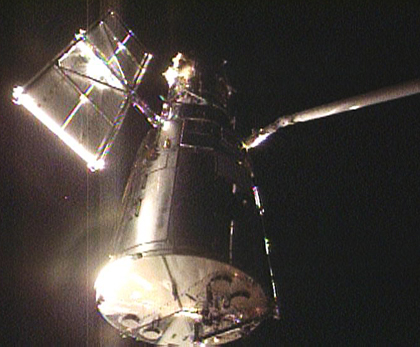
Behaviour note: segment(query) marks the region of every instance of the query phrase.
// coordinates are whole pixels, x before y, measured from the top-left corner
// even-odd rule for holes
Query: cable
[[[89,225],[90,215],[89,211],[90,203],[90,197],[89,192],[90,188],[89,181],[89,170],[86,170],[86,274],[85,272],[86,280],[85,287],[86,293],[85,305],[86,325],[86,346],[89,347],[89,322],[90,318],[89,313]],[[86,0],[86,30],[89,26],[89,0]],[[88,119],[85,125],[85,133],[88,137]]]

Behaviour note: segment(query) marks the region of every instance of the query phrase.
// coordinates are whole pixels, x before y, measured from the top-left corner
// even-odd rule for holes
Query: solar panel
[[[131,96],[140,84],[152,57],[139,42],[131,31],[126,28],[115,14],[110,13],[107,17],[85,32],[81,30],[59,56],[52,61],[24,87],[15,87],[13,95],[14,102],[23,106],[44,124],[84,160],[92,171],[103,168],[106,156],[121,126],[131,102]]]

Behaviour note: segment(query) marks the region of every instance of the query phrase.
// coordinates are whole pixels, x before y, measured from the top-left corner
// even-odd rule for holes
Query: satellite
[[[133,106],[143,114],[152,126],[138,149],[122,200],[123,212],[116,231],[111,259],[104,265],[95,282],[97,308],[104,318],[123,335],[155,345],[184,346],[218,346],[241,338],[250,333],[265,319],[279,316],[275,280],[270,261],[270,243],[265,233],[263,221],[264,210],[254,178],[248,153],[280,128],[297,123],[324,117],[407,96],[420,92],[420,81],[415,81],[365,94],[283,117],[243,140],[235,132],[233,119],[226,109],[232,90],[223,72],[198,60],[178,53],[164,73],[168,86],[167,97],[162,100],[162,112],[156,114],[137,93],[153,57],[115,13],[111,13],[86,31],[80,31],[66,48],[25,86],[14,88],[13,100],[42,122],[83,160],[91,171],[106,169],[106,159],[129,108]]]

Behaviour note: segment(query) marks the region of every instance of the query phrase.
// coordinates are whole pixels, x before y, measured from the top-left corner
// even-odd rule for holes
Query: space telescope
[[[270,261],[270,247],[262,219],[264,211],[247,152],[281,128],[295,123],[319,118],[406,96],[420,92],[420,83],[416,81],[362,95],[283,117],[245,139],[238,136],[227,107],[232,90],[223,72],[192,57],[178,53],[164,73],[168,86],[167,96],[163,99],[161,113],[155,113],[137,91],[154,58],[114,12],[109,14],[86,31],[80,31],[69,45],[25,86],[14,88],[13,101],[26,109],[84,160],[91,171],[106,169],[106,159],[129,108],[133,106],[143,114],[152,126],[138,149],[122,199],[123,213],[116,229],[111,259],[104,265],[95,282],[97,308],[104,318],[123,335],[155,345],[216,346],[236,340],[250,333],[265,319],[278,316],[276,284]]]
[[[234,132],[232,119],[226,109],[231,90],[224,76],[198,62],[178,53],[164,74],[168,84],[168,94],[163,103],[161,113],[157,115],[137,93],[152,57],[114,13],[110,13],[107,17],[87,30],[77,34],[73,42],[25,86],[14,89],[14,102],[21,105],[42,122],[84,160],[92,171],[105,169],[106,157],[131,105],[144,114],[152,126],[140,145],[122,198],[123,212],[117,230],[111,259],[101,270],[95,283],[97,306],[104,318],[124,335],[156,345],[218,345],[238,339],[275,312],[274,288],[267,256],[268,247],[261,219],[263,211],[247,153],[242,150],[242,142]]]

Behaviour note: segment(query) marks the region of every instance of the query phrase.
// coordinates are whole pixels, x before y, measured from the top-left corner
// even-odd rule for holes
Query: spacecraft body
[[[124,335],[158,345],[219,345],[238,339],[255,328],[263,319],[273,314],[275,293],[261,218],[263,212],[248,157],[234,131],[226,106],[231,90],[222,73],[218,74],[215,67],[201,65],[178,54],[164,75],[168,83],[168,94],[160,114],[155,114],[137,92],[152,57],[113,12],[86,31],[80,31],[69,45],[26,85],[14,89],[13,101],[26,109],[85,161],[92,171],[104,169],[107,154],[130,106],[136,106],[153,126],[141,144],[124,193],[122,218],[116,231],[113,256],[100,272],[95,283],[97,306],[104,318]]]
[[[255,148],[282,127],[316,119],[420,93],[420,81],[416,80],[281,117],[253,134],[243,142],[237,138],[227,111],[227,103],[231,90],[222,74],[217,74],[215,67],[207,67],[178,54],[164,75],[168,83],[169,91],[160,114],[155,114],[136,92],[153,57],[114,13],[110,14],[86,31],[80,31],[72,42],[25,86],[14,88],[13,101],[27,110],[78,155],[92,171],[104,169],[105,160],[130,106],[136,106],[153,126],[141,144],[123,196],[123,214],[115,235],[114,252],[109,262],[101,270],[95,283],[97,306],[104,318],[124,335],[156,345],[181,346],[203,346],[220,345],[240,338],[255,328],[264,318],[277,315],[275,282],[269,259],[269,246],[261,219],[263,211],[249,160],[243,149]]]
[[[260,321],[272,313],[272,296],[270,292],[269,271],[265,252],[258,193],[253,184],[251,167],[246,154],[240,150],[241,143],[233,131],[230,118],[224,109],[229,90],[222,78],[198,71],[196,63],[182,60],[174,63],[178,73],[160,117],[161,125],[156,129],[150,130],[140,147],[123,197],[124,211],[117,233],[114,258],[104,267],[96,282],[98,308],[107,321],[126,335],[158,345],[219,345],[239,338],[256,327]],[[190,69],[188,76],[182,76],[182,69]]]

